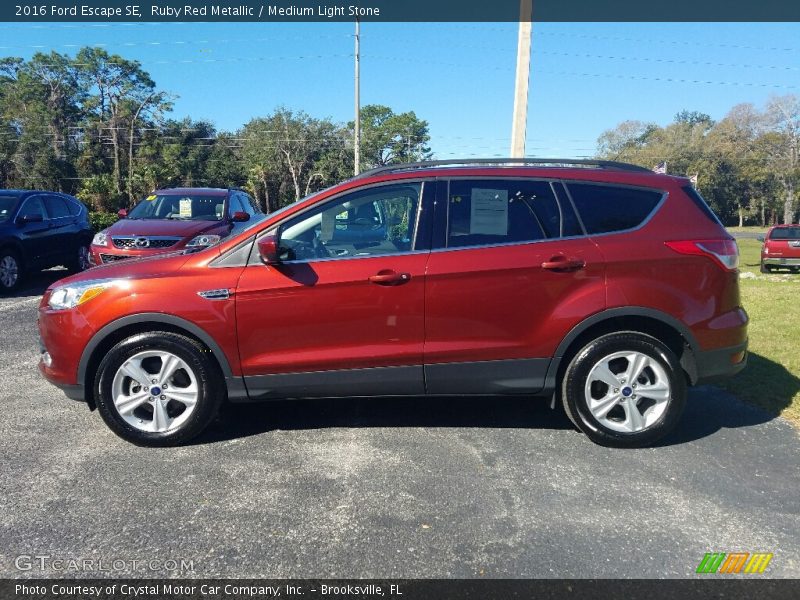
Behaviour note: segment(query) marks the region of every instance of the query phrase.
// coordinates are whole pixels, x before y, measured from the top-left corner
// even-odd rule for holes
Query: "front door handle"
[[[393,270],[381,270],[376,274],[369,277],[368,279],[370,283],[374,283],[380,285],[397,285],[405,283],[411,279],[411,275],[408,273],[399,273]]]
[[[578,270],[585,267],[585,260],[578,258],[574,258],[559,254],[559,255],[554,256],[548,261],[542,262],[542,269],[551,270],[559,272],[565,272]]]

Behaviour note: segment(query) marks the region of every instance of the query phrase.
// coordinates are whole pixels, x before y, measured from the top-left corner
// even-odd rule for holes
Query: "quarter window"
[[[579,215],[588,233],[593,234],[607,233],[632,229],[642,224],[655,208],[662,196],[662,192],[615,186],[574,183],[568,183],[567,186]]]
[[[571,208],[560,203],[550,182],[525,180],[452,180],[449,187],[447,247],[460,247],[534,241],[580,234]]]
[[[414,241],[417,211],[421,197],[422,183],[415,182],[371,188],[347,194],[281,226],[280,238],[281,248],[289,260],[310,260],[322,258],[347,258],[391,254],[412,250]]]

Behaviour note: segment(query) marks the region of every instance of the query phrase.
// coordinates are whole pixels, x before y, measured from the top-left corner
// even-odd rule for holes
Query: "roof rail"
[[[487,158],[483,159],[450,159],[388,165],[370,169],[359,174],[356,179],[370,177],[381,173],[447,166],[497,165],[542,166],[574,166],[595,167],[604,169],[643,172],[652,172],[651,170],[640,166],[622,162],[604,160],[584,159],[528,158]]]

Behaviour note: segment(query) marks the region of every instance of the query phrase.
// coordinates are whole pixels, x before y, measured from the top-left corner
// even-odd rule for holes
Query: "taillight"
[[[701,256],[705,256],[713,260],[724,269],[729,270],[734,270],[738,268],[739,262],[739,255],[738,248],[735,241],[731,239],[723,240],[689,240],[671,241],[665,242],[666,246],[679,253],[684,254]]]

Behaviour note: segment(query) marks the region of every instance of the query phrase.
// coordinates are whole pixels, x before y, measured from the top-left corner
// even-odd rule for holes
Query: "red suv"
[[[595,442],[616,446],[646,446],[672,430],[686,403],[687,386],[737,372],[745,366],[748,318],[739,300],[737,246],[687,179],[655,174],[638,167],[608,161],[492,161],[416,163],[377,169],[299,201],[207,249],[108,265],[59,281],[46,291],[40,306],[41,373],[71,397],[89,402],[119,436],[141,445],[174,445],[196,436],[210,423],[222,403],[288,398],[421,395],[465,396],[495,394],[541,396],[562,402],[571,420]]]
[[[137,204],[129,213],[124,210],[119,211],[121,220],[95,235],[91,247],[91,262],[97,265],[129,258],[139,258],[180,249],[198,249],[218,243],[220,239],[245,228],[242,224],[261,213],[257,203],[243,191],[235,189],[197,188],[175,188],[155,191]]]
[[[781,225],[770,228],[763,240],[763,244],[761,252],[761,273],[768,273],[777,268],[787,268],[795,272],[800,272],[800,225]]]

